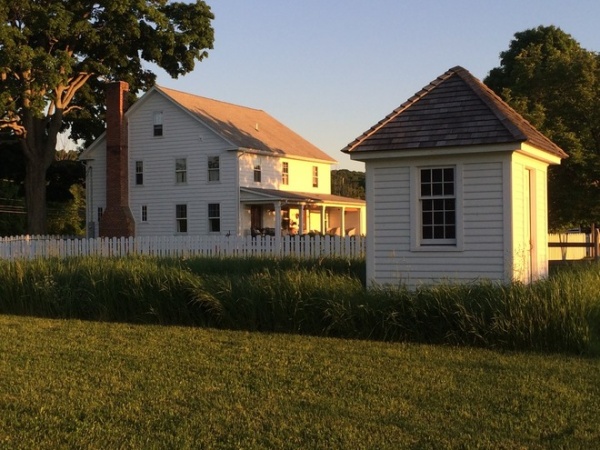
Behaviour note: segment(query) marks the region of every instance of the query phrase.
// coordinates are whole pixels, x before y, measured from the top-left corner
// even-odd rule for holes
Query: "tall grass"
[[[196,258],[188,260],[134,257],[125,259],[82,258],[0,262],[0,313],[110,321],[208,326],[228,329],[305,334],[393,341],[408,341],[514,349],[569,352],[600,352],[600,295],[596,292],[600,282],[600,265],[563,269],[547,280],[528,286],[520,284],[505,285],[483,282],[464,285],[445,284],[411,291],[401,288],[364,288],[364,262],[339,259],[325,259],[308,261],[293,259],[218,259]]]

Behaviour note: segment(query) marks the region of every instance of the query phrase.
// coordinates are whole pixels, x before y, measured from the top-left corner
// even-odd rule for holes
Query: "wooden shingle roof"
[[[336,163],[336,160],[278,121],[264,111],[220,101],[162,87],[156,86],[157,90],[179,105],[190,114],[203,122],[229,142],[238,148],[276,154],[280,156],[285,156]]]
[[[491,90],[462,67],[457,66],[449,70],[424,88],[342,150],[347,153],[353,154],[366,152],[410,150],[479,145],[486,145],[525,142],[541,150],[562,158],[568,157],[565,152],[535,128]]]

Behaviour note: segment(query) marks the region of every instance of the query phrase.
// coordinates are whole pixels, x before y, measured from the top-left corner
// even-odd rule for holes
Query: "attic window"
[[[155,111],[153,115],[153,135],[156,136],[163,136],[163,115],[162,111]]]

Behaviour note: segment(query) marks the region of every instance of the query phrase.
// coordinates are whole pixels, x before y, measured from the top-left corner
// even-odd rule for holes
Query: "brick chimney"
[[[135,222],[129,207],[128,146],[128,133],[125,112],[127,108],[127,94],[129,87],[128,83],[121,81],[108,84],[106,96],[106,120],[107,124],[106,137],[106,207],[99,224],[100,237],[124,237],[135,236]]]

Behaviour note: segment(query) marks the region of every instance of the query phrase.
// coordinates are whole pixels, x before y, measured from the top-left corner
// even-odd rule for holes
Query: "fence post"
[[[599,255],[598,248],[598,229],[596,229],[596,224],[592,224],[592,241],[594,244],[594,251],[592,256],[593,256],[595,260],[597,260]]]

